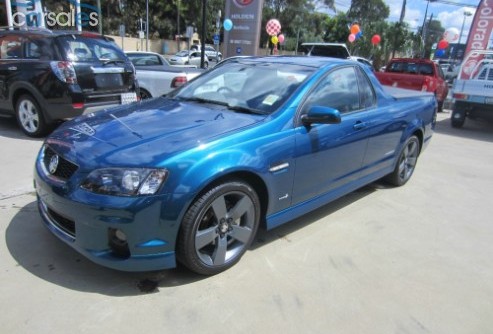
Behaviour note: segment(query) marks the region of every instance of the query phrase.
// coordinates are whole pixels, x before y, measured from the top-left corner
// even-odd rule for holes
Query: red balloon
[[[372,37],[371,42],[374,46],[375,45],[379,43],[380,43],[381,39],[381,37],[377,34],[376,34]]]
[[[438,45],[438,49],[440,50],[442,49],[446,49],[449,45],[449,44],[445,39],[441,39],[443,40],[439,41]]]

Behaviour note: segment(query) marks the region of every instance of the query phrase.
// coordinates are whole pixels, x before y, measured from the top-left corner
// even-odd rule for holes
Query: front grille
[[[65,181],[69,179],[76,171],[78,168],[78,166],[71,162],[58,155],[59,159],[58,161],[58,165],[54,173],[49,173]],[[58,154],[48,146],[45,146],[43,161],[45,167],[48,172],[50,169],[49,167],[51,159],[54,156]]]
[[[51,222],[58,228],[67,234],[74,238],[75,238],[75,222],[61,215],[49,208],[47,208],[47,213],[49,217]]]

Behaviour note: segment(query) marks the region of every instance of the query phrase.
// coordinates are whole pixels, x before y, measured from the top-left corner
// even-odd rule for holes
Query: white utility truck
[[[457,78],[453,87],[453,97],[455,101],[451,117],[452,127],[459,128],[464,125],[466,117],[473,119],[478,118],[493,120],[493,50],[474,50],[467,55],[463,61]]]

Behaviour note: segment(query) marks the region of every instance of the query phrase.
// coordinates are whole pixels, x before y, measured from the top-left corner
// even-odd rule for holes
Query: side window
[[[39,59],[41,55],[40,51],[40,47],[34,42],[30,40],[27,40],[25,44],[25,57],[28,59]]]
[[[69,48],[67,53],[68,59],[75,61],[82,61],[91,59],[93,56],[91,51],[88,46],[83,42],[75,40],[72,40],[68,42],[68,44]]]
[[[20,36],[14,36],[4,36],[0,41],[0,59],[17,59],[22,58],[22,45]]]
[[[360,101],[358,89],[358,82],[354,66],[336,69],[329,73],[310,94],[307,99],[304,106],[304,110],[314,105],[328,107],[336,109],[341,113],[345,113],[360,109]]]
[[[357,70],[358,78],[358,82],[360,97],[361,108],[366,109],[375,106],[376,102],[376,97],[372,86],[366,74],[362,70],[358,68]]]

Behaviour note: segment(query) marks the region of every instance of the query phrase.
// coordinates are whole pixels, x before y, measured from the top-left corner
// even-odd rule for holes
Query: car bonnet
[[[64,124],[55,131],[46,141],[55,151],[81,167],[85,167],[89,169],[104,166],[157,166],[164,160],[173,155],[209,142],[225,135],[233,133],[263,120],[266,116],[236,113],[228,110],[223,107],[202,105],[159,98],[127,106],[119,107],[77,118]]]

